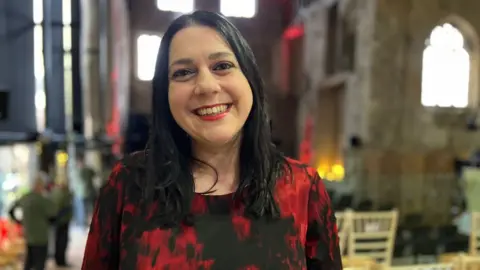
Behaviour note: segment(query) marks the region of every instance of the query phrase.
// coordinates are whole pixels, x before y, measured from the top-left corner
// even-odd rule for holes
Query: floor
[[[72,228],[70,231],[70,239],[68,251],[68,263],[72,266],[68,268],[60,268],[56,267],[53,260],[49,260],[47,270],[59,270],[63,269],[76,270],[80,270],[82,262],[85,246],[87,234],[86,229]]]
[[[85,246],[87,235],[86,229],[72,228],[70,232],[70,240],[68,252],[68,261],[72,266],[69,268],[60,268],[56,267],[53,260],[48,261],[48,266],[46,270],[61,270],[65,269],[74,270],[80,270],[82,262]],[[403,257],[405,258],[395,259],[392,263],[395,265],[404,265],[413,264],[413,258],[407,257]],[[424,256],[419,263],[434,263],[435,259],[434,257]]]
[[[72,228],[70,234],[70,241],[68,251],[68,255],[67,259],[71,266],[71,267],[67,269],[75,270],[80,270],[81,266],[86,242],[87,233],[86,229]],[[59,269],[57,270],[63,269],[56,267],[54,262],[50,260],[48,270],[54,270]]]

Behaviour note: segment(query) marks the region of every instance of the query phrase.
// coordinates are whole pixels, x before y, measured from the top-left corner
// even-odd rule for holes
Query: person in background
[[[74,194],[75,200],[75,205],[76,219],[77,225],[82,226],[88,226],[91,214],[93,210],[96,194],[94,185],[95,171],[89,167],[85,165],[84,161],[82,156],[77,156],[76,164],[77,164],[76,170],[73,173],[72,178],[72,186]]]
[[[51,200],[44,195],[45,189],[45,184],[48,178],[47,174],[40,172],[37,176],[33,185],[32,189],[23,196],[17,201],[13,205],[9,212],[11,218],[16,222],[23,225],[24,233],[27,246],[26,256],[24,268],[26,270],[41,270],[45,269],[45,265],[48,253],[48,243],[50,222],[54,221],[57,212],[56,207],[52,200]],[[15,211],[19,208],[22,210],[22,219],[18,220],[15,215]]]
[[[73,214],[73,195],[69,188],[68,183],[62,182],[57,185],[52,191],[52,198],[56,205],[58,210],[57,219],[55,223],[55,257],[56,265],[60,267],[68,267],[69,265],[66,261],[66,252],[68,244],[69,238],[69,230],[70,222],[72,218]]]
[[[88,166],[83,163],[80,163],[81,165],[80,175],[85,185],[85,195],[83,201],[86,217],[87,218],[86,223],[87,227],[90,223],[91,217],[93,213],[93,210],[96,198],[96,190],[94,182],[95,176],[96,178],[96,172],[92,168]]]

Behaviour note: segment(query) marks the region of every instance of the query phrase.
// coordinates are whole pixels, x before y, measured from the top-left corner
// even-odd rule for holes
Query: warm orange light
[[[326,174],[330,171],[330,166],[326,164],[320,164],[317,168],[317,172],[321,178],[325,178]]]
[[[326,180],[333,181],[342,181],[345,175],[345,170],[343,166],[339,164],[335,164],[331,166],[324,164],[322,164],[317,167],[317,171],[320,177]]]
[[[343,166],[339,164],[336,164],[332,166],[332,171],[335,175],[340,176],[343,178],[343,177],[345,173],[344,167]]]

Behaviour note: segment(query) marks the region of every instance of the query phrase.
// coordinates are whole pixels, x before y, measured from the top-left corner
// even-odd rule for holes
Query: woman
[[[327,193],[315,170],[282,156],[272,144],[264,90],[252,51],[237,29],[223,17],[214,13],[198,11],[177,18],[162,37],[153,84],[153,107],[151,133],[147,150],[129,157],[115,167],[107,185],[102,190],[96,208],[88,240],[82,269],[173,269],[177,270],[200,269],[342,269],[335,220]]]

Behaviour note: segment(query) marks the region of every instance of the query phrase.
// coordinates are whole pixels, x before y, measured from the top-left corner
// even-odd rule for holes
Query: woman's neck
[[[235,191],[238,185],[239,167],[239,163],[240,143],[236,139],[235,141],[218,147],[214,147],[205,145],[192,144],[192,148],[194,158],[200,161],[193,164],[193,171],[195,182],[195,190],[198,192],[205,192],[210,190],[217,190],[213,193],[227,193]],[[217,180],[216,186],[212,187]]]

